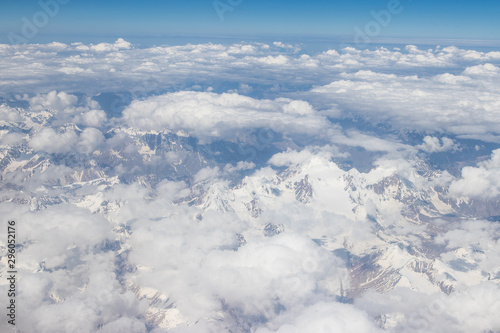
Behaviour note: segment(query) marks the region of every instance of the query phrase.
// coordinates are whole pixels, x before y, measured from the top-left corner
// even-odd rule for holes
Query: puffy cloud
[[[463,141],[430,132],[434,130],[496,141],[498,134],[498,54],[449,47],[359,50],[347,48],[315,54],[297,54],[298,47],[282,43],[212,44],[136,48],[121,39],[114,43],[0,46],[0,51],[9,64],[3,67],[2,91],[28,94],[13,103],[29,103],[29,108],[0,105],[2,178],[0,215],[20,220],[21,261],[19,287],[21,331],[184,332],[230,331],[279,332],[378,332],[378,325],[389,331],[485,331],[498,329],[498,223],[478,220],[456,223],[451,216],[473,202],[494,206],[500,191],[500,149],[474,167],[465,167],[460,180],[443,171],[427,168],[422,153],[453,152]],[[203,143],[223,138],[231,149],[255,129],[266,128],[279,133],[281,141],[272,144],[278,151],[266,162],[205,160]],[[79,96],[105,91],[130,91],[118,104],[127,104],[122,117],[109,121],[97,102]],[[390,121],[395,130],[413,128],[429,131],[415,147],[398,140],[399,131],[371,127],[370,121]],[[353,157],[370,166],[365,173],[335,161]],[[178,172],[188,150],[198,165]],[[411,269],[414,260],[430,269],[424,273]],[[450,287],[454,288],[449,296],[440,292],[439,286]],[[57,159],[37,152],[66,154]],[[202,140],[192,145],[186,134]],[[341,304],[347,294],[354,304]],[[251,96],[222,92],[234,90]],[[449,183],[451,198],[444,198]],[[174,148],[162,152],[161,144]],[[178,173],[162,172],[166,166]],[[0,292],[5,295],[5,284],[0,284]],[[384,295],[369,289],[384,289]],[[180,175],[185,181],[171,181]],[[20,155],[14,151],[21,144]]]
[[[244,161],[240,161],[234,166],[230,164],[226,164],[225,168],[224,166],[224,171],[228,173],[231,173],[239,171],[248,170],[254,169],[256,167],[255,163],[251,162]]]
[[[304,101],[293,101],[283,107],[283,109],[285,113],[301,115],[313,114],[314,112],[312,106],[308,103]]]
[[[453,140],[449,138],[445,137],[441,138],[441,143],[438,137],[425,136],[423,144],[422,144],[416,147],[424,151],[431,153],[453,150],[457,149],[457,146]]]
[[[25,137],[26,136],[19,133],[8,133],[6,134],[1,136],[0,141],[2,145],[9,147],[15,146],[21,142]]]
[[[123,119],[131,126],[148,130],[160,130],[164,128],[175,130],[181,130],[201,139],[220,138],[227,138],[235,135],[236,131],[249,129],[266,128],[285,133],[316,134],[320,130],[327,127],[327,123],[323,116],[313,114],[312,108],[308,103],[281,98],[276,100],[260,100],[236,94],[219,94],[204,92],[190,92],[186,91],[151,97],[143,101],[135,101],[123,111]]]
[[[29,205],[7,203],[3,202],[0,206],[1,214],[16,221],[18,252],[23,258],[22,262],[17,262],[18,275],[23,277],[17,281],[17,291],[16,300],[24,306],[18,308],[18,316],[25,319],[15,322],[20,330],[32,332],[75,331],[90,332],[95,331],[101,326],[124,317],[122,325],[128,322],[130,327],[141,328],[136,318],[144,312],[144,306],[137,299],[133,293],[123,290],[115,274],[115,255],[105,246],[113,241],[114,237],[110,224],[103,216],[94,214],[86,209],[67,204],[54,205],[44,210],[30,211]],[[5,321],[0,324],[0,328],[6,330]],[[119,323],[109,325],[112,330]],[[4,284],[0,288],[6,293]]]
[[[106,120],[106,113],[102,110],[89,110],[91,111],[84,112],[80,115],[75,116],[75,123],[80,124],[82,124],[86,126],[95,127],[101,127]]]
[[[200,170],[194,177],[194,181],[195,183],[207,180],[216,178],[220,175],[220,171],[218,167],[214,167],[214,168],[207,167]]]
[[[79,139],[77,146],[80,151],[85,154],[88,154],[94,151],[100,144],[104,142],[104,137],[102,133],[98,129],[92,128],[87,128],[80,134]]]
[[[493,151],[490,159],[479,163],[477,167],[463,167],[462,172],[461,179],[454,181],[450,186],[449,190],[451,195],[456,196],[466,196],[474,198],[493,199],[500,197],[500,149],[497,150]]]
[[[0,121],[13,122],[17,122],[21,120],[22,119],[18,111],[13,108],[9,107],[5,105],[0,105]]]
[[[463,74],[473,76],[496,76],[499,72],[500,71],[499,67],[489,63],[468,67],[464,70]]]
[[[312,92],[317,94],[321,100],[334,102],[345,112],[350,112],[358,114],[367,119],[382,122],[387,122],[396,128],[412,129],[430,131],[438,131],[455,134],[465,138],[473,138],[491,141],[500,142],[498,129],[500,125],[497,115],[497,111],[500,106],[500,91],[498,87],[500,76],[494,72],[488,80],[471,76],[463,80],[456,77],[439,75],[434,77],[424,77],[378,73],[364,70],[353,73],[342,73],[343,79],[335,81],[327,85],[313,88]],[[471,74],[466,70],[463,75]]]
[[[72,129],[67,129],[59,132],[52,128],[48,127],[44,127],[43,129],[35,133],[29,142],[29,146],[36,151],[44,151],[50,153],[67,153],[77,148],[82,153],[87,154],[93,152],[97,146],[104,142],[104,136],[98,129],[92,128],[88,128],[82,131],[79,135]]]
[[[139,267],[138,271],[128,272],[126,278],[144,292],[152,289],[160,291],[172,300],[183,319],[169,328],[177,327],[175,331],[202,331],[208,327],[224,331],[238,327],[258,327],[265,323],[264,317],[274,323],[270,328],[277,328],[285,323],[285,318],[291,318],[303,311],[304,307],[325,301],[334,302],[335,296],[341,293],[341,280],[345,274],[345,267],[337,257],[291,227],[289,232],[269,237],[256,234],[253,227],[233,214],[199,207],[170,203],[181,197],[189,197],[196,192],[197,188],[187,188],[186,184],[164,181],[154,195],[147,189],[133,185],[116,186],[104,194],[103,200],[122,200],[119,208],[113,215],[113,220],[126,221],[130,229],[130,238],[127,242],[131,247],[129,262]],[[348,305],[327,305],[318,321],[336,327],[361,327],[352,322],[328,319],[326,313],[341,313],[344,306],[353,317],[366,318],[361,312],[357,313]],[[213,181],[209,196],[215,198],[228,195],[223,183]],[[296,226],[304,225],[302,218],[310,217],[310,212],[304,212],[303,217],[297,217]],[[180,322],[198,322],[184,329]],[[332,226],[333,221],[325,217],[325,223]],[[334,229],[335,233],[339,233],[341,221]],[[297,328],[305,323],[297,322]]]
[[[296,165],[309,162],[314,157],[318,156],[327,160],[331,159],[334,154],[339,152],[335,147],[325,146],[320,148],[305,149],[301,151],[297,151],[289,149],[285,152],[275,154],[268,162],[269,164],[277,166],[287,166]]]
[[[54,110],[57,112],[64,112],[70,108],[74,107],[78,100],[76,96],[62,92],[51,91],[47,94],[38,95],[29,99],[29,101],[31,108],[38,111],[48,109]]]
[[[419,293],[407,288],[398,288],[384,295],[374,292],[369,292],[354,302],[356,306],[367,311],[371,316],[380,318],[379,322],[388,330],[410,332],[482,332],[499,330],[500,326],[500,320],[494,314],[500,309],[499,292],[497,284],[488,281],[469,288],[465,291],[450,294],[436,293],[429,294]]]
[[[282,55],[277,55],[279,56],[269,56],[257,59],[258,62],[269,65],[284,65],[288,63],[288,59],[286,56]]]
[[[77,253],[71,251],[72,248],[83,248],[98,245],[111,235],[107,222],[102,216],[93,216],[86,210],[61,205],[41,212],[23,214],[19,219],[28,221],[24,226],[23,236],[20,240],[21,242],[25,241],[32,244],[23,251],[27,262],[32,260],[38,263],[44,262],[44,268],[51,269],[61,266],[68,260],[73,260],[72,256]],[[38,218],[33,218],[34,214]],[[48,247],[47,244],[53,244]]]
[[[126,41],[122,38],[118,38],[113,44],[109,43],[101,43],[96,45],[92,45],[88,48],[93,51],[102,52],[117,51],[123,49],[129,49],[132,47],[131,43],[130,43]]]
[[[29,142],[30,147],[37,151],[44,151],[50,153],[63,153],[71,151],[78,140],[78,136],[73,130],[69,130],[61,133],[56,132],[54,129],[45,127],[34,135]]]
[[[337,50],[329,50],[319,54],[298,54],[299,47],[277,42],[271,45],[260,43],[241,43],[226,45],[209,43],[205,44],[173,46],[158,46],[147,48],[135,48],[121,38],[114,43],[103,43],[95,45],[86,45],[81,43],[65,44],[50,44],[2,45],[2,51],[8,61],[3,72],[2,88],[7,92],[30,94],[55,90],[70,90],[93,94],[105,91],[141,91],[143,96],[169,88],[178,90],[197,85],[204,90],[210,86],[218,89],[230,82],[236,86],[246,84],[259,91],[261,85],[266,89],[276,84],[302,91],[304,86],[325,85],[340,78],[339,73],[363,70],[398,74],[402,72],[423,69],[438,74],[456,73],[458,69],[484,65],[487,70],[499,65],[498,52],[481,52],[456,48],[439,48],[422,50],[412,45],[404,50],[390,50],[383,47],[372,50],[358,50],[349,47]],[[207,74],[202,76],[192,74],[201,72]]]
[[[337,332],[382,332],[365,313],[351,305],[338,303],[327,303],[321,302],[305,308],[302,312],[283,316],[267,326],[277,326],[277,329],[261,328],[257,329],[255,333],[270,333],[274,332],[279,333],[312,333],[316,332],[320,333]]]
[[[301,49],[302,48],[298,45],[294,45],[286,43],[280,42],[273,42],[273,45],[276,47],[281,48],[287,50],[293,51],[294,54],[299,53]]]
[[[249,321],[245,325],[258,325],[258,317],[273,318],[277,316],[277,308],[282,307],[291,311],[308,300],[317,298],[318,284],[327,285],[326,281],[335,280],[339,263],[335,257],[320,248],[308,238],[295,234],[285,234],[265,239],[249,239],[247,244],[240,243],[234,233],[245,225],[241,223],[230,223],[233,218],[207,212],[203,212],[203,219],[200,223],[193,217],[189,218],[184,214],[176,216],[175,220],[184,219],[182,226],[170,218],[159,222],[145,221],[133,225],[133,230],[131,259],[145,269],[138,274],[131,276],[139,285],[160,290],[174,299],[181,314],[188,320],[196,321],[200,318],[217,318],[217,312],[223,310],[241,314],[241,320]],[[163,242],[154,241],[160,234]],[[149,257],[144,256],[145,251],[150,253]],[[189,294],[197,297],[185,297]],[[156,267],[152,271],[149,267]]]
[[[47,112],[54,118],[49,120],[51,122],[58,125],[64,125],[71,122],[87,126],[100,127],[106,119],[106,113],[100,109],[99,103],[87,97],[79,100],[77,96],[63,92],[52,91],[46,94],[37,94],[36,96],[29,98],[26,94],[23,99],[27,99],[30,105],[30,110],[37,112]]]

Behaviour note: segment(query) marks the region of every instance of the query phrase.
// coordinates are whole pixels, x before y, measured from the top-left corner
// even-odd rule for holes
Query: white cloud
[[[416,292],[406,288],[398,288],[384,295],[374,292],[370,292],[362,296],[355,302],[356,306],[366,310],[373,317],[382,315],[382,321],[388,329],[400,332],[475,332],[479,333],[487,331],[496,330],[500,327],[500,321],[495,314],[500,308],[500,302],[498,298],[500,294],[497,284],[487,281],[474,286],[463,292],[455,292],[450,295],[439,293],[428,294]]]
[[[74,75],[79,73],[86,72],[85,70],[79,67],[62,67],[59,71],[65,74],[70,75]],[[87,72],[92,72],[89,70],[87,70]]]
[[[500,75],[496,74],[486,81],[481,78],[475,78],[471,76],[466,81],[453,77],[440,75],[430,78],[411,76],[377,73],[370,71],[357,71],[359,72],[342,74],[343,80],[338,80],[324,86],[315,87],[312,92],[318,94],[322,100],[334,102],[345,112],[351,112],[362,115],[366,119],[388,122],[396,128],[446,132],[469,138],[473,138],[500,142],[499,134],[500,123],[496,113],[500,105],[500,91],[497,86],[500,81]]]
[[[7,133],[9,134],[1,135],[0,140],[0,141],[2,145],[10,147],[15,146],[21,142],[26,136],[19,133]]]
[[[23,277],[17,281],[17,291],[16,300],[24,306],[18,308],[18,317],[25,318],[16,322],[18,328],[23,331],[33,332],[76,331],[90,332],[96,331],[99,325],[114,321],[121,317],[136,321],[136,317],[143,313],[144,307],[131,292],[124,292],[115,277],[115,254],[103,251],[102,245],[107,241],[113,240],[114,235],[108,222],[103,216],[92,214],[87,210],[68,204],[55,205],[44,210],[33,212],[29,212],[29,205],[21,205],[3,202],[0,206],[1,215],[16,219],[17,226],[22,225],[22,232],[17,232],[17,243],[24,245],[17,251],[23,256],[23,261],[17,263],[18,275]],[[0,325],[4,329],[5,320]],[[5,292],[3,284],[0,288]]]
[[[98,129],[92,128],[87,128],[80,134],[77,146],[80,151],[85,154],[88,154],[94,151],[100,144],[104,142],[104,137],[102,133]]]
[[[211,167],[207,167],[202,169],[194,176],[194,182],[196,183],[207,180],[212,180],[220,175],[220,171],[218,167],[210,168]]]
[[[78,136],[73,130],[69,130],[61,133],[56,132],[53,128],[43,128],[40,132],[36,133],[31,139],[29,143],[30,147],[37,151],[44,151],[50,153],[63,153],[71,151],[78,140]]]
[[[64,126],[68,123],[74,123],[92,127],[101,127],[107,119],[106,114],[100,107],[100,104],[88,97],[79,99],[76,95],[69,94],[63,91],[51,91],[46,94],[38,94],[30,98],[25,94],[23,98],[29,101],[31,111],[34,111],[35,113],[27,116],[37,118],[36,113],[46,113],[50,114],[52,118],[47,120],[54,125],[60,125]]]
[[[139,284],[160,290],[176,300],[177,307],[188,320],[216,317],[217,312],[222,310],[221,301],[234,311],[241,312],[242,318],[276,317],[275,307],[280,305],[291,311],[310,298],[315,298],[318,291],[317,282],[335,278],[336,268],[339,264],[335,257],[320,248],[308,238],[294,234],[285,234],[265,239],[252,239],[239,248],[234,232],[244,227],[244,223],[234,220],[236,216],[224,216],[205,211],[202,222],[179,211],[174,219],[167,218],[157,222],[145,221],[133,225],[132,243],[133,247],[132,260],[143,267],[155,267],[154,271],[147,268],[132,278]],[[146,250],[151,255],[147,257],[143,256]],[[189,294],[197,297],[185,297]],[[182,224],[178,223],[179,219],[183,220]],[[163,241],[157,242],[159,236]]]
[[[283,107],[284,112],[290,114],[304,115],[313,114],[314,110],[310,104],[304,101],[293,101]]]
[[[293,45],[281,42],[273,42],[273,45],[277,47],[287,49],[300,50],[297,45]]]
[[[282,55],[277,55],[279,56],[269,56],[261,58],[258,58],[257,61],[267,65],[284,65],[288,63],[288,59],[286,56]]]
[[[9,107],[5,105],[0,105],[0,121],[13,122],[17,122],[21,120],[22,119],[17,110],[13,108]]]
[[[361,115],[363,120],[388,121],[397,129],[408,128],[443,132],[495,141],[498,137],[499,77],[498,54],[453,48],[422,50],[412,45],[402,50],[345,48],[317,54],[296,54],[298,48],[284,43],[212,44],[136,48],[120,38],[116,43],[0,46],[4,59],[2,88],[25,95],[17,103],[29,102],[29,109],[0,106],[1,137],[2,183],[0,210],[2,216],[19,218],[22,256],[19,290],[21,330],[29,332],[73,331],[144,332],[161,322],[153,331],[193,332],[224,331],[283,332],[377,332],[376,320],[390,331],[482,331],[498,329],[498,286],[492,281],[498,280],[498,224],[479,220],[456,223],[437,220],[433,204],[448,212],[452,204],[436,193],[435,186],[450,186],[451,197],[463,205],[479,199],[493,207],[500,194],[500,149],[474,167],[465,167],[459,180],[444,172],[421,176],[418,150],[430,153],[456,150],[459,144],[445,136],[429,133],[417,147],[402,143],[394,136],[341,128],[345,117]],[[177,168],[187,152],[175,149],[158,156],[141,142],[146,132],[160,131],[162,141],[174,131],[198,137],[204,143],[222,138],[233,142],[259,127],[283,134],[283,141],[273,146],[282,151],[271,156],[266,166],[246,161],[197,169],[182,183],[148,174],[148,167],[163,168],[162,160]],[[398,288],[383,295],[369,291],[355,297],[353,305],[335,302],[365,277],[353,276],[338,251],[355,261],[383,257],[377,263],[395,269],[375,276],[385,285],[384,274],[414,289]],[[134,101],[124,110],[122,118],[107,122],[106,114],[95,101],[78,96],[106,91],[130,91]],[[333,144],[346,148],[358,146],[367,151],[373,169],[362,174],[354,168],[347,172],[331,160],[349,157]],[[61,165],[50,165],[52,157],[37,152],[68,153],[93,165],[84,172],[96,172],[98,179],[82,180],[80,166],[72,166],[73,159],[61,159]],[[447,273],[455,273],[454,291],[446,297],[436,284]],[[437,271],[409,272],[411,261],[432,262]],[[133,159],[140,145],[153,156],[146,166]],[[457,259],[478,267],[469,274],[452,269]],[[122,178],[123,170],[137,170],[137,183],[121,184]],[[263,99],[225,92],[222,82]],[[27,144],[20,157],[10,154],[14,144]],[[106,141],[103,134],[109,124],[115,126],[115,135]],[[404,215],[406,209],[424,213],[412,221]],[[98,155],[106,165],[120,161],[115,169],[96,165]],[[151,304],[137,299],[162,294]],[[275,225],[277,233],[265,232],[268,225]],[[235,186],[240,171],[247,176]],[[0,284],[0,292],[5,295],[5,284]]]
[[[283,133],[315,134],[327,126],[327,122],[322,116],[314,114],[311,106],[304,102],[280,98],[276,100],[260,100],[236,94],[219,94],[203,92],[177,92],[149,98],[143,101],[134,101],[123,113],[123,119],[131,126],[148,130],[160,130],[164,128],[175,130],[182,130],[201,139],[220,138],[227,138],[235,135],[236,131],[243,130],[261,128],[271,129]]]
[[[233,173],[239,171],[246,170],[250,170],[255,168],[256,167],[255,163],[251,162],[244,161],[240,161],[234,166],[228,163],[224,168],[224,172],[229,173]]]
[[[351,305],[332,302],[328,303],[321,302],[307,307],[302,311],[293,315],[287,314],[266,326],[278,326],[274,329],[266,328],[258,328],[255,333],[319,333],[342,332],[348,333],[363,332],[382,332],[365,313]]]
[[[452,150],[456,150],[458,148],[454,141],[450,138],[444,137],[440,139],[436,137],[426,136],[423,140],[424,142],[420,145],[416,147],[430,153],[440,152]]]
[[[268,163],[272,165],[279,166],[287,166],[298,165],[310,162],[311,159],[318,157],[322,159],[329,160],[333,157],[333,155],[339,156],[337,148],[329,146],[322,147],[312,147],[299,151],[288,149],[286,152],[278,153],[272,156]]]
[[[116,51],[124,49],[129,49],[133,46],[128,42],[121,38],[118,38],[113,44],[109,43],[101,43],[96,45],[92,45],[88,48],[93,51],[101,52]]]
[[[361,147],[369,151],[391,152],[400,154],[396,152],[412,151],[413,147],[399,142],[390,138],[381,138],[355,130],[349,130],[343,133],[338,129],[334,130],[329,130],[328,135],[332,143],[350,146],[356,146]]]
[[[34,110],[39,111],[47,109],[53,110],[57,112],[63,112],[69,109],[74,107],[78,100],[76,96],[62,92],[51,91],[47,94],[38,95],[29,99],[30,106]]]
[[[101,127],[106,120],[106,113],[102,110],[89,110],[91,111],[84,112],[80,115],[75,116],[75,123],[93,127]]]
[[[434,79],[439,82],[450,84],[457,84],[463,82],[471,81],[471,78],[467,76],[459,75],[455,75],[448,73],[443,73],[445,74],[440,74],[435,76]]]
[[[462,172],[461,179],[454,181],[450,186],[450,194],[454,196],[466,196],[474,198],[493,199],[500,197],[500,149],[497,150],[493,151],[490,159],[482,162],[478,163],[477,167],[463,167]]]
[[[104,142],[104,136],[98,129],[92,128],[88,128],[84,130],[78,135],[73,129],[65,129],[59,132],[52,128],[48,127],[45,127],[34,134],[29,142],[29,146],[36,151],[44,151],[50,153],[66,153],[76,149],[80,152],[86,154],[93,152],[100,144]]]
[[[464,70],[463,74],[473,76],[497,76],[500,71],[499,67],[496,66],[492,64],[487,63],[485,64],[469,67],[468,67]]]
[[[70,45],[62,44],[3,46],[4,59],[9,59],[0,84],[5,92],[36,94],[42,92],[50,94],[41,98],[37,94],[31,101],[33,109],[50,109],[69,112],[75,117],[73,122],[94,127],[102,126],[105,121],[103,112],[87,106],[84,110],[76,110],[76,96],[60,92],[66,90],[95,94],[105,91],[132,91],[137,99],[171,89],[176,91],[196,87],[201,91],[211,89],[220,92],[224,83],[231,82],[241,93],[252,94],[267,91],[267,98],[276,100],[287,92],[302,92],[288,96],[328,108],[322,114],[337,117],[358,114],[372,121],[389,121],[394,127],[446,132],[469,138],[500,142],[496,112],[499,107],[499,52],[482,52],[453,47],[426,49],[410,46],[401,51],[381,47],[373,50],[357,50],[353,48],[326,51],[319,54],[297,54],[297,47],[278,41],[270,45],[260,43],[208,44],[138,48],[119,38],[115,43],[103,43],[95,45],[76,43]],[[232,128],[225,119],[211,125],[214,133],[209,133],[207,120],[201,125],[194,116],[191,124],[181,121],[177,115],[168,121],[180,127],[199,126],[201,135],[217,137],[223,132],[222,127]],[[297,101],[286,107],[285,114],[315,118],[309,107],[293,106]],[[243,119],[238,127],[254,126]],[[313,94],[303,92],[314,85]],[[71,121],[59,115],[59,119],[64,122]],[[220,101],[212,100],[215,108]],[[192,73],[205,73],[201,77]],[[415,76],[419,71],[426,75]],[[316,127],[306,123],[304,127]],[[60,69],[72,75],[63,74]]]

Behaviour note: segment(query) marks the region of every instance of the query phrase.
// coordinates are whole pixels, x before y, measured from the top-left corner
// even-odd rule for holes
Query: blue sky
[[[105,1],[89,0],[63,0],[68,4],[60,4],[58,13],[48,19],[47,25],[43,23],[35,37],[30,38],[28,42],[36,42],[44,36],[50,35],[52,39],[64,41],[82,36],[93,38],[97,41],[106,37],[132,37],[178,35],[190,36],[199,35],[234,35],[238,36],[291,35],[354,36],[356,31],[367,32],[367,27],[373,28],[373,39],[391,37],[481,39],[498,39],[500,28],[500,3],[496,1],[482,1],[478,2],[459,0],[450,1],[410,0],[401,0],[398,8],[403,10],[399,13],[392,13],[387,25],[370,26],[370,22],[374,21],[373,12],[378,13],[387,10],[391,1],[367,0],[341,1],[251,0],[218,0],[223,12],[222,21],[215,8],[213,0],[168,0],[154,1],[110,0]],[[12,33],[22,36],[22,30],[26,20],[32,23],[37,19],[43,19],[42,9],[38,1],[2,0],[0,4],[0,42],[8,43],[7,33]],[[40,0],[45,3],[58,0]]]

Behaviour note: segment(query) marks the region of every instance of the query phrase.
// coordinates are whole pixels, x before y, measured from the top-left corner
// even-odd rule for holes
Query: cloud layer
[[[48,93],[55,90],[95,95],[102,92],[127,92],[131,97],[115,97],[114,108],[128,105],[131,100],[159,94],[169,91],[194,90],[229,92],[262,96],[272,100],[285,96],[305,100],[334,117],[356,114],[375,122],[390,122],[393,127],[399,128],[446,132],[463,137],[498,142],[498,121],[500,69],[500,52],[485,52],[449,47],[424,50],[411,45],[402,50],[398,48],[389,49],[382,47],[372,50],[358,50],[351,47],[308,54],[294,46],[283,47],[284,43],[220,44],[208,44],[138,48],[119,38],[115,43],[87,45],[81,43],[65,44],[1,45],[0,52],[10,62],[2,64],[4,93],[23,94]],[[43,101],[31,96],[30,103],[68,113],[75,100],[69,94],[52,92]],[[99,126],[104,120],[104,114],[91,110],[78,118],[79,122],[88,126]],[[216,103],[228,103],[229,96],[219,98]],[[172,104],[177,101],[164,98],[163,102]],[[205,95],[203,103],[213,103],[208,99]]]
[[[424,51],[416,47],[364,50],[348,48],[308,54],[297,46],[280,43],[209,44],[139,48],[119,38],[115,43],[0,46],[3,95],[0,111],[0,215],[19,222],[19,329],[28,332],[291,332],[480,332],[499,329],[500,233],[500,188],[499,109],[500,53],[438,47]],[[6,295],[6,256],[0,259],[0,293]],[[6,250],[5,228],[0,231],[0,250]]]

